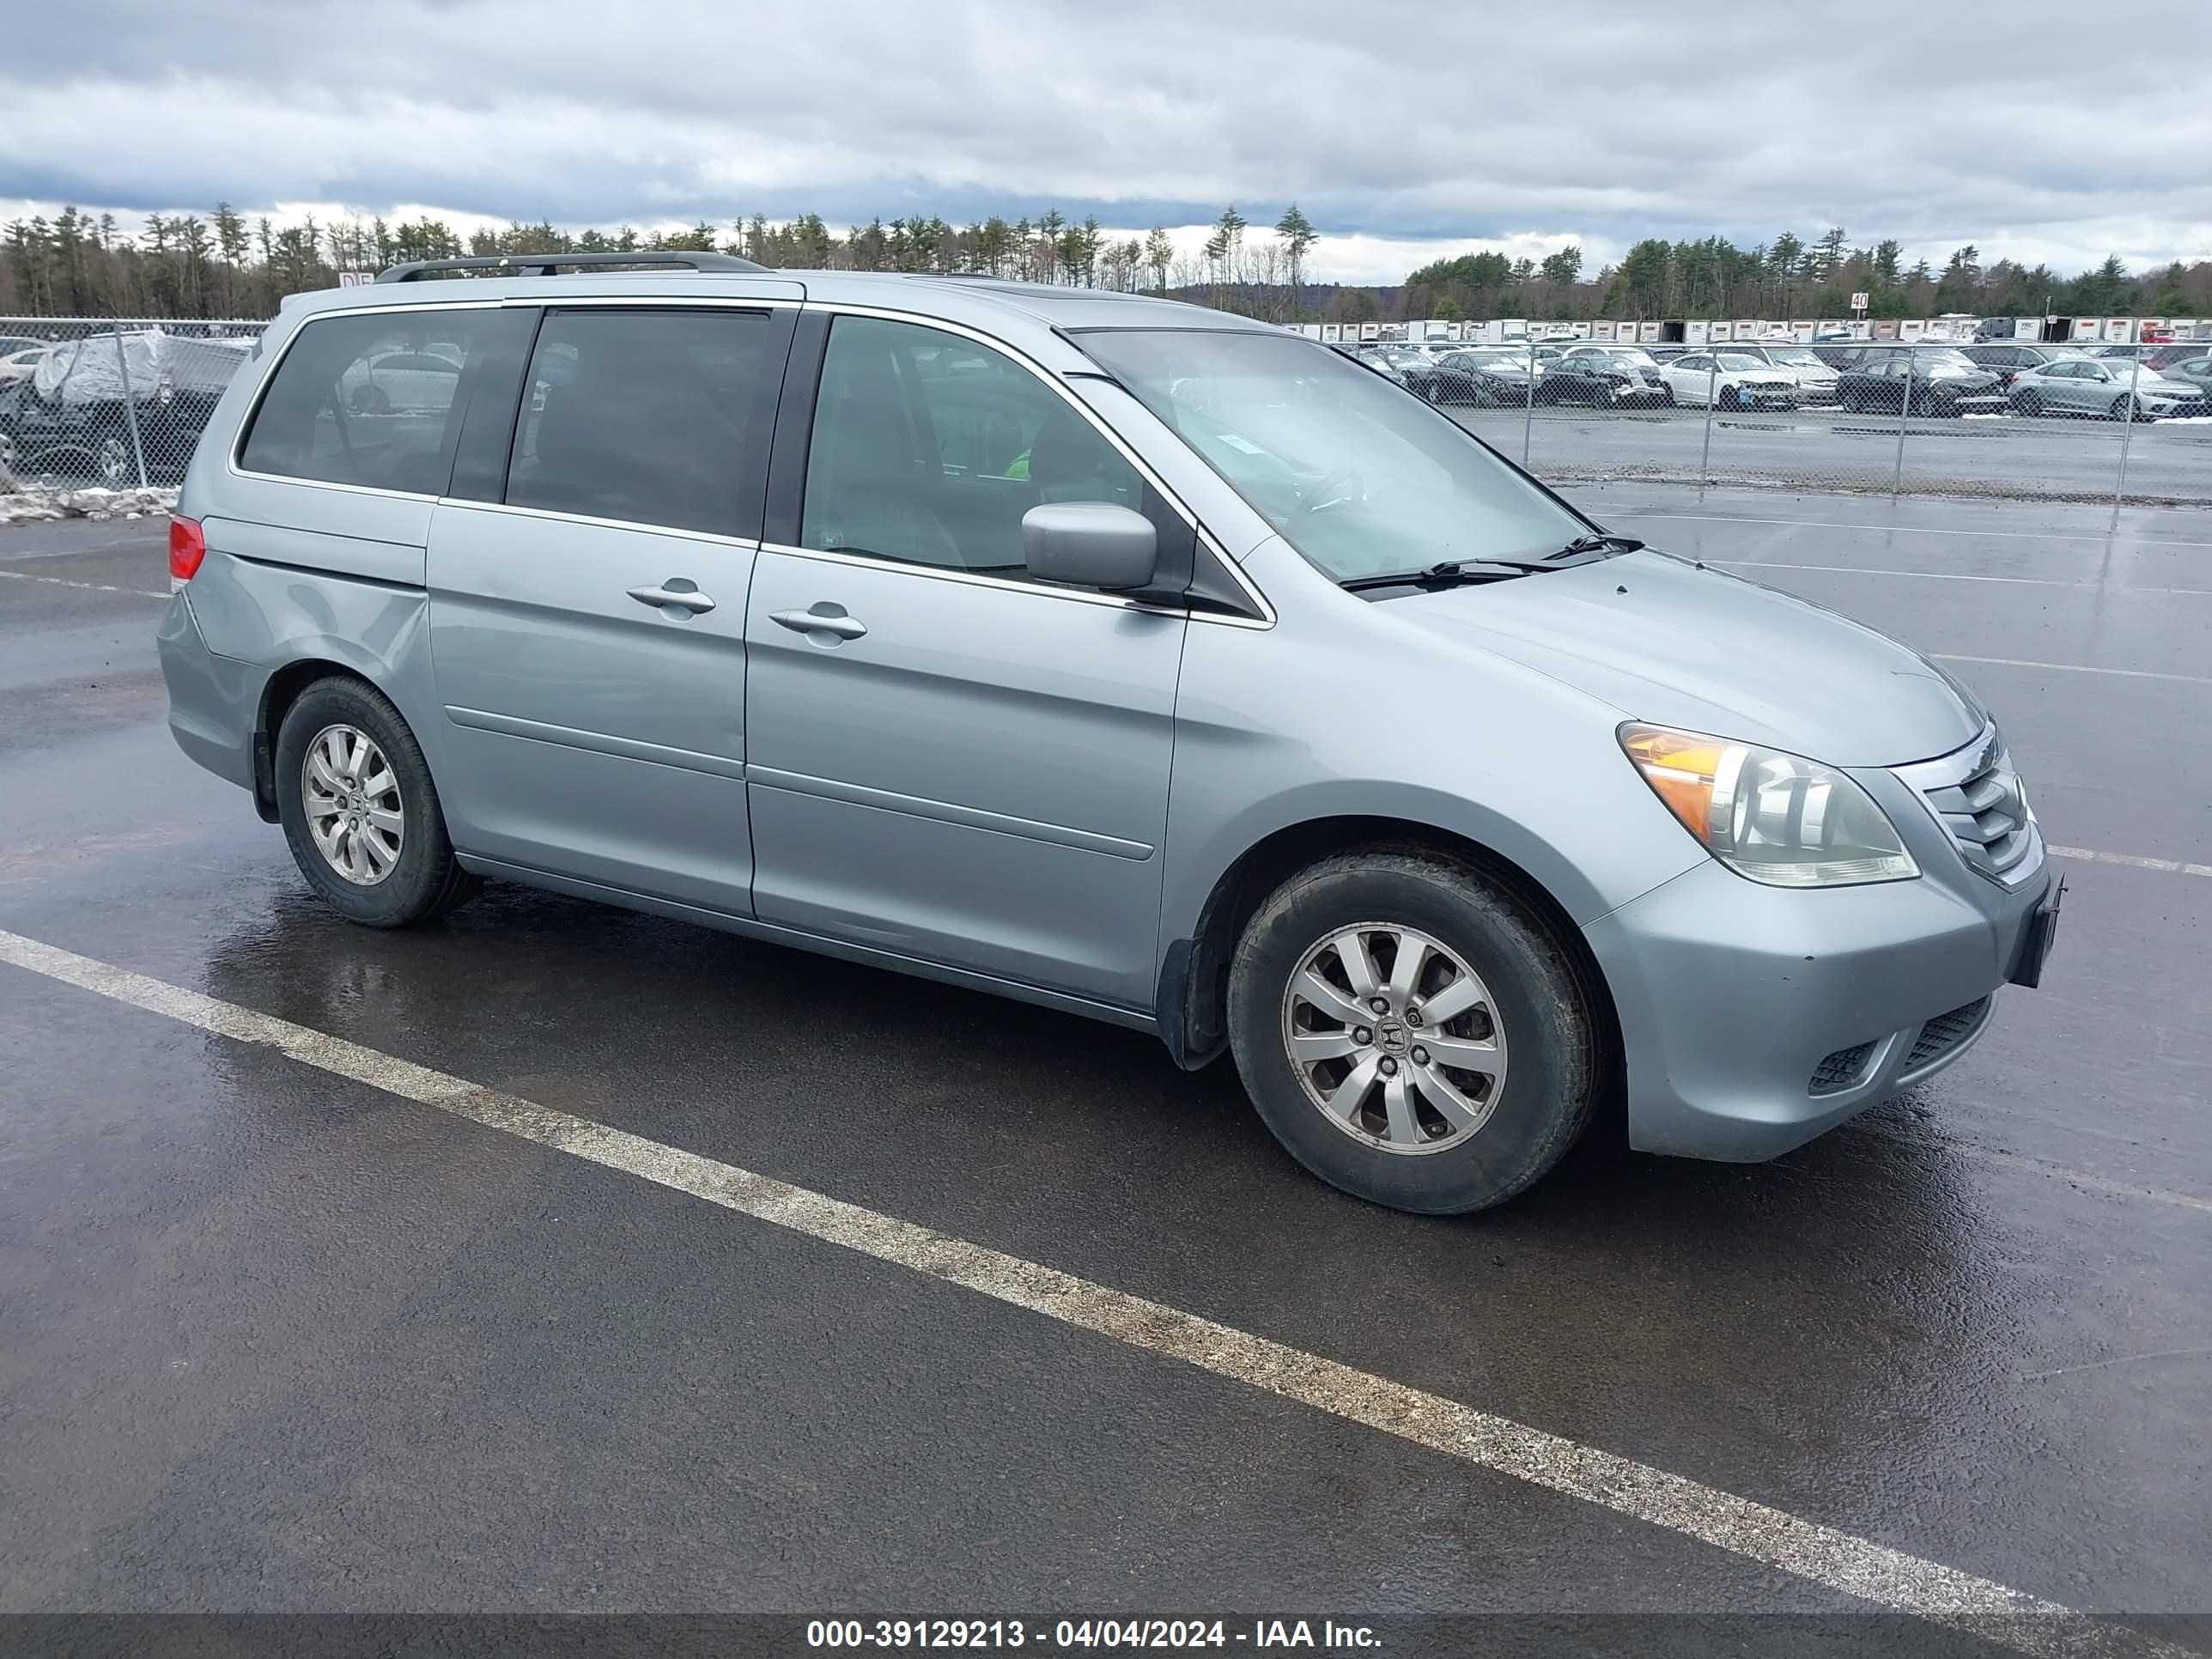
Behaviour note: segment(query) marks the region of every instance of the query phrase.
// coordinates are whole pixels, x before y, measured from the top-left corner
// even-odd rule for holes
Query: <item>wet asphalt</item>
[[[1,927],[1214,1319],[2082,1609],[2148,1616],[2212,1608],[2212,877],[2074,859],[2062,941],[2042,990],[2006,994],[1978,1051],[1944,1076],[1770,1166],[1705,1166],[1585,1146],[1534,1192],[1487,1216],[1423,1221],[1364,1206],[1308,1179],[1267,1138],[1227,1072],[1181,1075],[1151,1039],[1038,1010],[507,885],[423,931],[356,931],[311,902],[276,830],[173,747],[151,641],[165,587],[160,522],[35,526],[0,534]],[[1711,1546],[1461,1463],[1246,1388],[0,963],[0,1610],[547,1611],[1634,1614],[1564,1637],[1578,1651],[1974,1651],[1959,1632],[1856,1618],[1850,1600]],[[2052,842],[2089,852],[2212,866],[2212,520],[2193,514],[1885,501],[1615,487],[1577,492],[1610,525],[1819,600],[1949,659],[2002,720]],[[1832,1620],[1711,1628],[1674,1615],[1784,1612]]]

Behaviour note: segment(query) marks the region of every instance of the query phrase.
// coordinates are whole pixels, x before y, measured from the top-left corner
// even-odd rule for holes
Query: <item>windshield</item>
[[[1339,356],[1295,337],[1254,331],[1087,331],[1078,336],[1083,349],[1146,406],[1176,431],[1305,558],[1335,580],[1421,568],[1441,561],[1514,557],[1551,552],[1589,527],[1449,420],[1402,390],[1353,369]]]
[[[1953,348],[1931,349],[1922,347],[1912,354],[1918,363],[1923,367],[1936,365],[1972,368],[1978,367],[1961,351]]]
[[[1640,365],[1656,365],[1656,360],[1647,351],[1639,347],[1626,347],[1612,349],[1607,355],[1617,361]]]
[[[1791,348],[1773,348],[1769,350],[1770,360],[1775,362],[1797,367],[1823,368],[1826,366],[1813,352],[1804,347]]]
[[[1741,352],[1723,352],[1717,355],[1719,366],[1723,371],[1740,371],[1756,370],[1768,366],[1760,360]]]

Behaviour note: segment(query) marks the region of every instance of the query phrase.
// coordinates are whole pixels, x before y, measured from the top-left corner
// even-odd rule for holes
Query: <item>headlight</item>
[[[1885,813],[1858,783],[1835,768],[1771,749],[1692,732],[1631,723],[1618,733],[1625,750],[1661,800],[1710,853],[1739,874],[1766,885],[1803,887],[1869,884],[1917,878],[1920,872]]]

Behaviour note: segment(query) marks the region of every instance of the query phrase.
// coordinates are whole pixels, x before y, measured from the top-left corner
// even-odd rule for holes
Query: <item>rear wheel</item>
[[[294,702],[279,730],[275,761],[279,815],[296,865],[319,895],[351,921],[390,928],[427,920],[465,902],[481,884],[460,867],[447,833],[436,790],[415,736],[391,702],[363,681],[334,677],[315,683]]]
[[[1601,1083],[1594,1022],[1582,983],[1543,922],[1471,866],[1420,849],[1376,849],[1336,855],[1292,878],[1264,904],[1248,927],[1231,967],[1229,1015],[1232,1047],[1249,1093],[1270,1130],[1306,1169],[1340,1188],[1382,1205],[1419,1213],[1458,1213],[1491,1206],[1520,1192],[1553,1167],[1589,1122]]]

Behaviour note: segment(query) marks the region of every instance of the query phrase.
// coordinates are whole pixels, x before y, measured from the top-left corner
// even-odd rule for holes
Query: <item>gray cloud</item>
[[[0,70],[0,196],[122,211],[331,201],[373,213],[402,204],[558,223],[650,222],[816,210],[837,224],[928,210],[955,220],[1053,206],[1117,225],[1192,222],[1233,199],[1263,222],[1295,198],[1324,230],[1409,240],[1571,232],[1615,247],[1646,234],[1764,238],[1842,223],[1860,240],[1891,234],[1935,258],[1960,242],[2061,264],[2212,256],[2212,104],[2160,66],[2203,62],[2212,9],[2113,0],[2086,27],[2077,6],[2022,0],[2002,12],[1876,0],[1836,10],[1680,0],[1664,9],[1584,0],[1473,5],[1218,0],[1214,4],[764,0],[740,8],[696,0],[209,1],[185,8],[83,0],[20,17]]]

